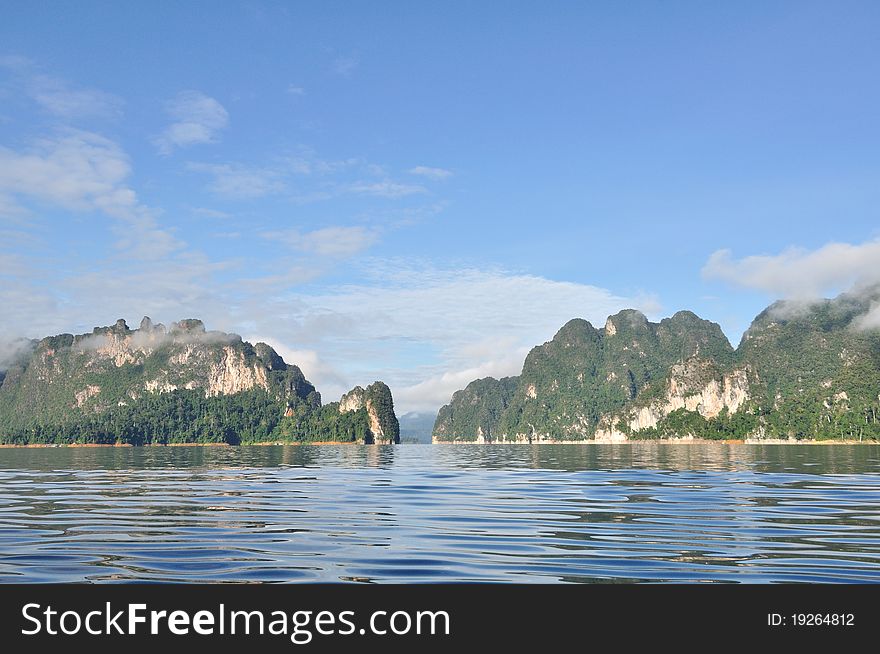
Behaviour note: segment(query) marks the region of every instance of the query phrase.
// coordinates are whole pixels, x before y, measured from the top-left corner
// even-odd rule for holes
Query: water
[[[880,582],[880,446],[815,446],[637,443],[624,445],[219,447],[55,449],[0,449],[0,581],[53,582],[87,581],[358,582],[697,582]]]

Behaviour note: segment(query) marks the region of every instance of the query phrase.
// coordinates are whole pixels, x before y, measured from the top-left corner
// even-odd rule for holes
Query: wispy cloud
[[[868,311],[864,314],[856,318],[853,322],[852,327],[857,330],[880,330],[880,302],[875,301],[870,304]]]
[[[206,207],[194,207],[191,212],[202,217],[216,219],[227,219],[231,217],[230,213]]]
[[[176,148],[181,148],[193,145],[216,142],[218,133],[229,125],[229,114],[217,100],[198,91],[183,91],[166,105],[166,111],[173,121],[155,141],[161,154],[169,154]]]
[[[7,69],[14,72],[24,72],[33,69],[34,65],[32,61],[28,58],[20,55],[4,55],[0,57],[0,67]]]
[[[108,118],[121,115],[124,102],[115,95],[94,89],[75,88],[57,79],[45,76],[40,76],[31,81],[31,92],[35,101],[47,111],[62,118],[69,119],[92,117]]]
[[[393,199],[428,193],[428,189],[423,185],[396,181],[384,166],[356,157],[340,159],[323,159],[306,147],[299,150],[270,158],[264,165],[259,166],[234,162],[210,163],[191,162],[187,164],[188,170],[206,174],[213,178],[207,189],[217,194],[229,198],[253,198],[282,193],[287,193],[292,201],[309,202],[328,199],[351,194]]]
[[[11,197],[3,193],[2,189],[0,189],[0,218],[5,223],[20,223],[27,216],[27,211],[22,207]],[[0,147],[0,159],[3,155],[3,151]]]
[[[367,168],[371,165],[356,156],[342,159],[327,159],[319,157],[311,148],[301,147],[296,153],[283,156],[278,159],[277,168],[287,174],[325,176],[331,176],[362,167]]]
[[[189,170],[210,175],[212,179],[208,189],[219,195],[230,198],[256,198],[280,192],[286,188],[282,173],[279,169],[250,167],[234,163],[212,164],[191,162],[186,165]]]
[[[361,181],[351,184],[347,189],[353,193],[388,198],[398,198],[416,194],[426,193],[427,189],[419,185],[404,184],[387,180],[380,181]]]
[[[407,171],[411,174],[425,177],[434,180],[442,180],[451,177],[453,173],[450,171],[442,168],[421,166],[417,166]]]
[[[359,57],[352,55],[348,55],[344,56],[337,56],[334,60],[332,66],[333,73],[345,77],[349,77],[359,65]]]
[[[124,101],[116,95],[97,89],[78,86],[54,76],[44,74],[35,63],[24,57],[7,56],[0,59],[0,67],[10,71],[13,75],[18,92],[34,101],[45,111],[63,120],[70,121],[87,118],[112,118],[121,115]]]
[[[297,229],[265,232],[261,235],[267,239],[285,244],[295,250],[324,257],[349,257],[365,250],[375,243],[378,237],[376,230],[360,226],[334,226],[307,232],[302,232]]]

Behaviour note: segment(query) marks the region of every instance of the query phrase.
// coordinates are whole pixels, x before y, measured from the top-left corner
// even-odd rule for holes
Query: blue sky
[[[880,5],[871,2],[767,3],[630,2],[484,3],[344,2],[4,3],[0,28],[0,328],[5,338],[90,329],[122,316],[135,324],[144,313],[164,322],[197,315],[213,327],[268,341],[305,371],[329,401],[351,386],[382,378],[392,386],[400,410],[433,411],[474,377],[517,373],[528,347],[547,340],[570,317],[584,317],[598,324],[619,308],[637,306],[656,319],[686,308],[720,323],[735,345],[754,315],[774,299],[834,293],[856,282],[880,280],[880,39]]]

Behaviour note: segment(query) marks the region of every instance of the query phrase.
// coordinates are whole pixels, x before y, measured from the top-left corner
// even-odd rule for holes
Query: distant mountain
[[[304,441],[399,442],[399,429],[390,389],[381,382],[353,389],[338,402],[322,405],[321,396],[296,365],[287,364],[267,343],[250,344],[236,335],[206,330],[198,319],[181,320],[167,328],[145,317],[134,331],[121,318],[111,327],[97,327],[88,335],[63,334],[28,343],[9,357],[0,380],[0,443],[129,443]]]
[[[577,318],[564,325],[552,340],[530,351],[519,377],[478,379],[456,394],[439,412],[433,431],[433,441],[520,442],[607,440],[693,436],[705,438],[880,438],[880,329],[865,329],[863,317],[880,301],[878,289],[808,304],[777,302],[757,317],[734,351],[718,325],[683,311],[658,323],[649,322],[640,312],[628,309],[608,318],[603,329]]]

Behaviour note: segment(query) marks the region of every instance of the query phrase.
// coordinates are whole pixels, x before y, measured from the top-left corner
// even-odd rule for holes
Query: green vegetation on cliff
[[[659,394],[670,367],[681,359],[698,355],[709,356],[725,362],[730,360],[733,350],[717,325],[701,320],[690,312],[681,312],[659,324],[651,323],[638,311],[627,310],[610,317],[601,330],[584,320],[574,319],[565,324],[551,341],[533,349],[526,358],[521,375],[499,381],[489,378],[474,382],[454,395],[451,404],[440,409],[434,432],[436,440],[475,440],[481,435],[486,441],[540,438],[571,440],[591,438],[603,415],[622,409],[640,395]]]
[[[201,321],[191,319],[176,323],[168,330],[145,317],[139,330],[130,330],[122,319],[111,327],[96,328],[90,335],[61,334],[34,343],[8,366],[0,380],[0,443],[77,443],[126,444],[290,441],[397,442],[396,421],[390,391],[381,381],[370,386],[372,406],[353,406],[341,413],[338,402],[322,406],[320,395],[297,366],[287,364],[271,347],[263,343],[252,345],[235,335],[205,331]]]
[[[753,368],[753,409],[760,418],[767,434],[795,438],[845,438],[849,439],[880,438],[880,329],[863,326],[861,320],[875,304],[880,294],[876,289],[855,294],[844,294],[833,300],[826,300],[808,305],[778,302],[759,314],[744,336],[738,352],[741,362]]]
[[[455,393],[450,404],[440,409],[434,430],[434,441],[474,440],[509,441],[691,437],[716,439],[754,437],[808,439],[834,438],[880,439],[880,330],[867,328],[861,320],[880,298],[876,289],[811,304],[776,303],[758,316],[735,351],[717,325],[684,311],[653,324],[637,311],[627,310],[610,317],[601,330],[580,318],[567,322],[550,341],[533,349],[526,358],[521,375],[502,380],[482,379]]]
[[[493,439],[495,429],[508,406],[517,386],[517,378],[503,378],[499,380],[492,378],[484,378],[470,383],[465,389],[455,393],[452,403],[440,409],[433,432],[444,440],[474,441],[480,439],[488,441]]]

